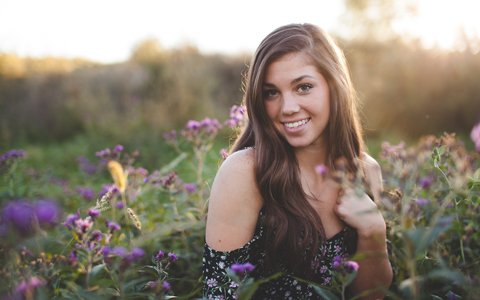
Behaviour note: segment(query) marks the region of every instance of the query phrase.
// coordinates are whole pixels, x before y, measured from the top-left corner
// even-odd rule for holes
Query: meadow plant
[[[165,141],[177,151],[177,156],[160,168],[148,170],[135,164],[140,151],[127,152],[125,147],[119,145],[96,152],[98,163],[85,159],[78,159],[81,174],[88,174],[88,182],[72,183],[65,179],[53,177],[29,166],[26,151],[12,150],[0,154],[0,275],[3,280],[0,289],[0,299],[168,299],[174,297],[181,299],[200,299],[202,294],[201,259],[203,253],[205,212],[209,186],[219,162],[228,155],[225,149],[214,151],[221,130],[236,131],[245,121],[245,108],[235,106],[225,122],[207,118],[200,121],[190,120],[180,131],[172,130],[164,134]],[[480,124],[470,132],[475,151],[469,151],[463,142],[453,134],[423,137],[414,145],[383,143],[379,159],[383,172],[385,190],[378,206],[387,221],[390,256],[395,275],[392,287],[386,292],[389,299],[475,299],[480,290],[480,229],[480,169],[479,162]],[[348,285],[355,277],[360,257],[345,258],[337,257],[331,262],[334,267],[334,283],[328,287],[311,284],[325,299],[345,299]],[[249,299],[261,283],[274,277],[256,281],[247,275],[256,267],[249,264],[234,264],[227,270],[237,288],[238,299]],[[341,183],[362,192],[368,191],[360,175],[346,173],[344,162],[339,160],[334,171],[322,165],[315,168],[319,176],[332,176]]]

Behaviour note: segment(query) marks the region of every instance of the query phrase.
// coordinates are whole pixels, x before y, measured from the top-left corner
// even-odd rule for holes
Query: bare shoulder
[[[380,164],[371,156],[367,153],[363,152],[361,156],[362,165],[365,176],[366,181],[369,185],[374,197],[375,202],[380,203],[380,195],[383,190],[383,185],[382,172]]]
[[[363,151],[361,158],[362,161],[364,165],[365,171],[367,171],[375,173],[380,173],[381,175],[381,167],[379,163],[373,157],[368,154],[364,152]]]
[[[221,165],[215,177],[212,188],[209,200],[206,233],[206,241],[209,246],[216,250],[223,251],[228,251],[233,250],[242,246],[250,240],[253,236],[262,202],[255,180],[254,165],[254,149],[245,149],[231,154]]]

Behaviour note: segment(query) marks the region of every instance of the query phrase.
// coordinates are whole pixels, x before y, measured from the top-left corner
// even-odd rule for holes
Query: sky
[[[252,52],[264,36],[277,27],[285,24],[297,22],[309,22],[320,26],[330,32],[337,30],[344,10],[344,5],[342,0],[206,0],[14,0],[0,0],[0,52],[15,53],[22,56],[51,56],[80,57],[106,63],[117,62],[127,60],[136,44],[149,38],[157,39],[163,47],[170,48],[185,44],[195,45],[203,52],[235,53]],[[435,45],[448,48],[454,43],[459,29],[463,27],[468,35],[480,35],[480,18],[474,15],[480,11],[480,1],[468,0],[419,0],[419,17],[397,27],[402,31],[417,35],[428,45]]]

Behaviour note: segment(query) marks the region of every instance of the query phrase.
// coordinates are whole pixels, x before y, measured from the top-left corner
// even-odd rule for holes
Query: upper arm
[[[361,159],[362,160],[363,170],[365,175],[365,179],[371,190],[374,197],[375,202],[379,203],[381,197],[381,193],[383,190],[383,182],[381,168],[378,162],[374,158],[364,152]]]
[[[213,183],[209,200],[206,230],[206,242],[212,248],[219,251],[230,251],[241,247],[249,241],[253,236],[262,202],[255,182],[253,149],[246,149],[235,153],[231,155],[223,162],[218,171]]]

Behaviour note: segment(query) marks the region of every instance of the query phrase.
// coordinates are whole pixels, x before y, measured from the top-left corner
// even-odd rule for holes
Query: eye
[[[262,93],[263,99],[267,100],[272,98],[276,96],[277,94],[278,96],[278,91],[275,89],[264,89]]]
[[[307,84],[302,84],[298,86],[297,91],[298,92],[301,94],[305,94],[309,92],[311,91],[309,90],[313,88],[313,86],[314,85],[310,84],[305,83]]]

